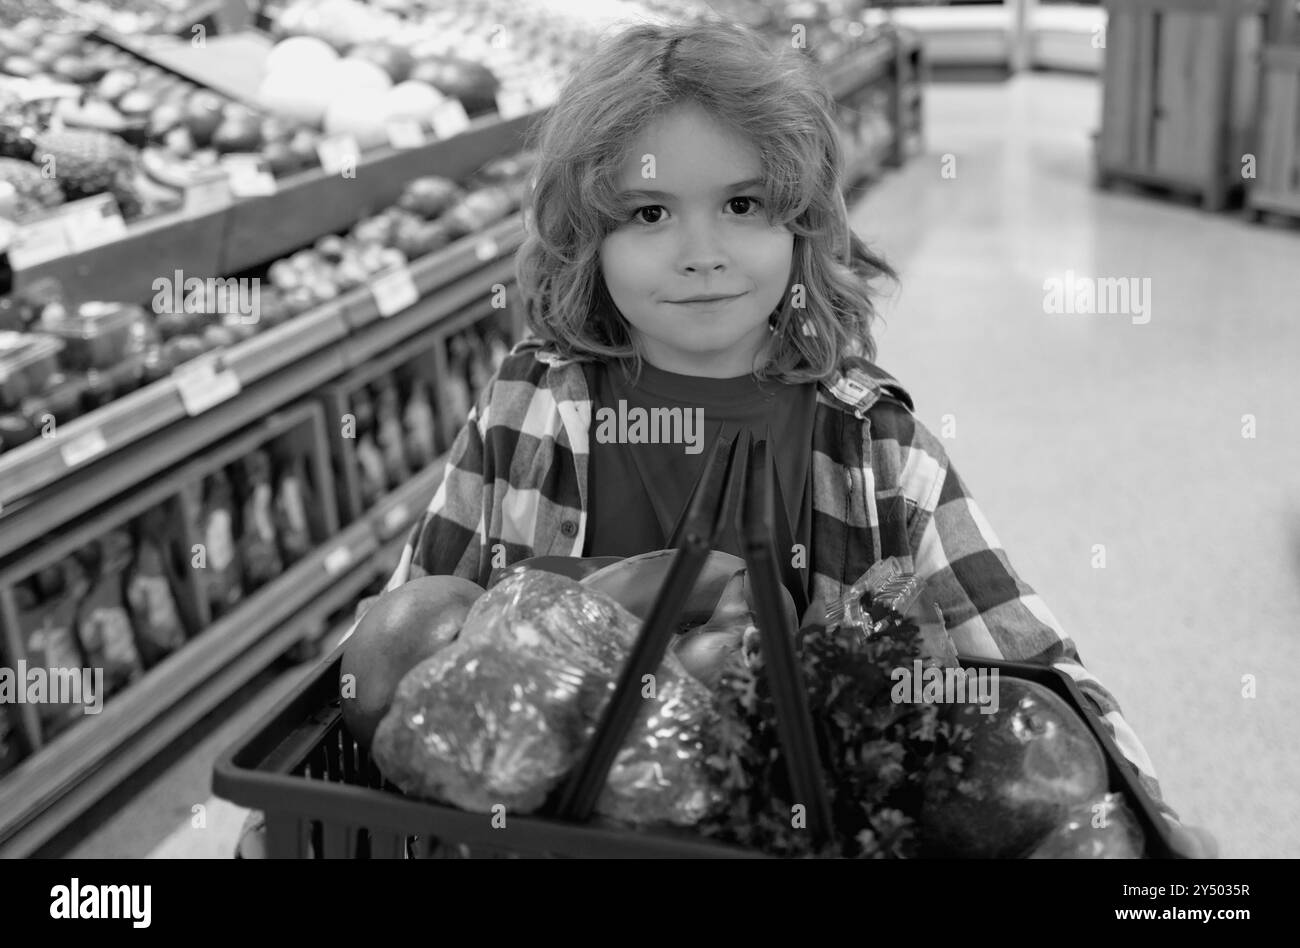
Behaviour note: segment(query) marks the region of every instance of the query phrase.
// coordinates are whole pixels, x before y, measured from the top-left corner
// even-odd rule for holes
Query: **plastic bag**
[[[1074,808],[1068,815],[1035,849],[1028,857],[1032,859],[1057,859],[1062,858],[1107,859],[1141,858],[1145,849],[1145,836],[1135,816],[1119,794],[1107,793]]]
[[[373,754],[383,774],[403,791],[445,801],[468,810],[488,812],[498,803],[515,813],[536,811],[583,756],[639,629],[638,620],[609,598],[566,577],[530,570],[508,577],[479,599],[467,617],[458,640],[416,667],[401,681],[391,710],[376,732]],[[614,763],[596,809],[601,815],[637,823],[667,822],[688,826],[701,819],[713,799],[700,751],[700,734],[713,710],[709,694],[669,654],[651,681],[646,682],[638,723]]]

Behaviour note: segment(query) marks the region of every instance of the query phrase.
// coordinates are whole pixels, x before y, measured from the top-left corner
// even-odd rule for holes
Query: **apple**
[[[225,102],[218,96],[206,90],[199,90],[191,95],[185,105],[185,122],[199,147],[206,147],[222,121]]]
[[[379,724],[389,710],[399,682],[413,668],[442,649],[457,637],[468,613],[485,590],[468,580],[453,576],[430,576],[414,579],[379,597],[369,608],[346,641],[341,666],[343,718],[352,737],[363,747],[368,747]]]

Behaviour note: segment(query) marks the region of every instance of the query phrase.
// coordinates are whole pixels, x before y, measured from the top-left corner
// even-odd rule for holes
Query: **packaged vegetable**
[[[526,813],[537,809],[582,756],[640,628],[639,621],[611,598],[567,577],[537,569],[510,575],[475,601],[456,639],[416,666],[401,680],[391,708],[376,732],[372,753],[384,775],[403,790],[481,813],[503,803],[511,812]],[[699,751],[701,734],[710,720],[712,701],[706,689],[687,674],[671,653],[657,670],[629,739],[616,757],[596,809],[603,815],[637,824],[695,824],[715,802]]]
[[[280,462],[275,494],[275,522],[278,541],[285,565],[291,565],[300,560],[310,552],[313,543],[308,510],[310,486],[306,480],[304,459],[301,454],[294,453]]]
[[[358,465],[362,506],[367,509],[373,506],[386,491],[388,478],[383,456],[376,443],[374,436],[374,425],[375,415],[368,393],[363,389],[353,394],[352,407],[357,420],[356,435],[356,452]]]
[[[417,378],[412,381],[410,394],[403,413],[403,421],[406,437],[407,456],[411,467],[418,471],[430,466],[437,458],[437,440],[436,422],[427,387],[423,379]]]
[[[14,590],[29,668],[41,668],[52,674],[80,674],[85,664],[77,639],[75,625],[78,605],[90,585],[84,571],[75,559],[70,558],[43,571],[39,577],[16,585]],[[91,698],[83,692],[80,701],[58,702],[53,692],[36,706],[46,738],[59,733],[81,716],[86,701]],[[102,699],[102,694],[92,697]]]
[[[159,509],[141,518],[134,562],[127,574],[126,593],[142,661],[150,668],[185,643],[185,630],[167,572],[164,551],[164,530],[160,520],[163,512]]]
[[[228,613],[243,597],[238,551],[234,534],[234,506],[230,482],[224,471],[218,470],[208,480],[203,503],[200,527],[206,562],[200,573],[200,584],[207,598],[214,621]]]
[[[376,431],[376,442],[384,460],[389,488],[396,488],[410,479],[411,473],[406,461],[397,389],[390,381],[386,380],[377,384],[375,396]]]
[[[238,543],[244,586],[250,591],[256,589],[280,575],[283,567],[279,554],[273,515],[273,495],[270,460],[265,451],[254,451],[239,463],[238,468],[242,499],[241,529]]]
[[[113,531],[85,550],[81,557],[92,584],[81,602],[77,614],[77,630],[88,664],[93,668],[103,668],[106,694],[113,694],[142,674],[143,665],[135,643],[135,637],[123,597],[124,584],[123,573],[131,563],[132,545],[130,537],[122,531]]]

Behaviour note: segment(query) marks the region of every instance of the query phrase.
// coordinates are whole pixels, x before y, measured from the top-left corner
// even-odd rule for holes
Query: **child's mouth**
[[[706,299],[690,299],[678,301],[668,301],[673,305],[702,309],[716,308],[724,306],[740,298],[746,294],[742,293],[731,296],[710,298]]]

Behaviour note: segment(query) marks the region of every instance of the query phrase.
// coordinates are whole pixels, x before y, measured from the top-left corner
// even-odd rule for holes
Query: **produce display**
[[[180,574],[171,558],[178,544],[172,517],[162,509],[141,515],[134,523],[111,532],[71,556],[18,583],[14,589],[19,624],[29,667],[103,670],[103,693],[82,696],[90,705],[102,702],[183,644],[189,633],[177,602],[182,593]],[[83,718],[83,705],[51,702],[37,705],[45,735],[57,734]]]
[[[111,531],[65,559],[14,585],[20,633],[29,667],[103,670],[103,691],[92,700],[109,700],[200,632],[192,587],[206,600],[213,618],[218,618],[308,554],[323,537],[316,521],[314,490],[301,452],[275,442],[183,489],[197,520],[186,524],[174,499],[141,515],[132,522]],[[83,718],[83,705],[45,703],[38,705],[44,733],[52,737]]]
[[[217,168],[224,154],[262,155],[274,176],[284,176],[319,164],[320,131],[260,112],[197,85],[82,30],[49,29],[24,23],[9,31],[0,31],[0,113],[5,131],[0,134],[0,155],[13,160],[0,167],[0,179],[25,184],[24,195],[33,188],[18,161],[40,170],[53,159],[53,178],[41,178],[61,191],[65,201],[106,192],[113,193],[126,221],[180,208],[186,190]],[[28,196],[24,210],[35,211],[61,202],[48,189]]]
[[[203,6],[199,0],[7,0],[0,10],[0,27],[7,28],[16,26],[27,20],[56,21],[71,14],[90,23],[106,25],[127,33],[152,31],[172,26],[187,27],[193,20],[190,12]]]
[[[256,313],[237,312],[214,284],[184,294],[177,308],[172,290],[158,294],[150,310],[128,303],[68,302],[59,287],[46,284],[29,295],[0,297],[0,453],[39,437],[52,418],[59,425],[170,373],[174,368],[208,352],[227,347],[367,284],[371,279],[497,223],[519,208],[522,177],[531,166],[525,155],[495,160],[463,186],[444,178],[428,177],[411,180],[395,205],[362,220],[344,234],[324,236],[311,245],[246,277],[259,282]],[[472,342],[467,339],[454,343],[454,365],[467,386],[480,384],[504,354],[504,340]]]
[[[628,830],[687,826],[707,838],[776,855],[863,858],[1133,858],[1144,852],[1143,834],[1124,797],[1109,792],[1105,754],[1077,712],[1047,687],[1009,675],[995,680],[999,702],[897,700],[897,669],[924,668],[951,677],[959,671],[950,651],[928,643],[916,618],[917,583],[890,560],[861,586],[869,627],[809,625],[800,631],[798,651],[834,821],[834,837],[819,847],[791,815],[792,800],[744,562],[714,551],[683,609],[681,624],[598,801],[597,813]],[[343,655],[343,714],[350,731],[393,785],[407,794],[479,813],[503,803],[512,813],[544,812],[593,737],[596,724],[674,553],[658,551],[614,562],[540,557],[494,571],[487,591],[453,577],[424,577],[379,598],[361,620]]]

